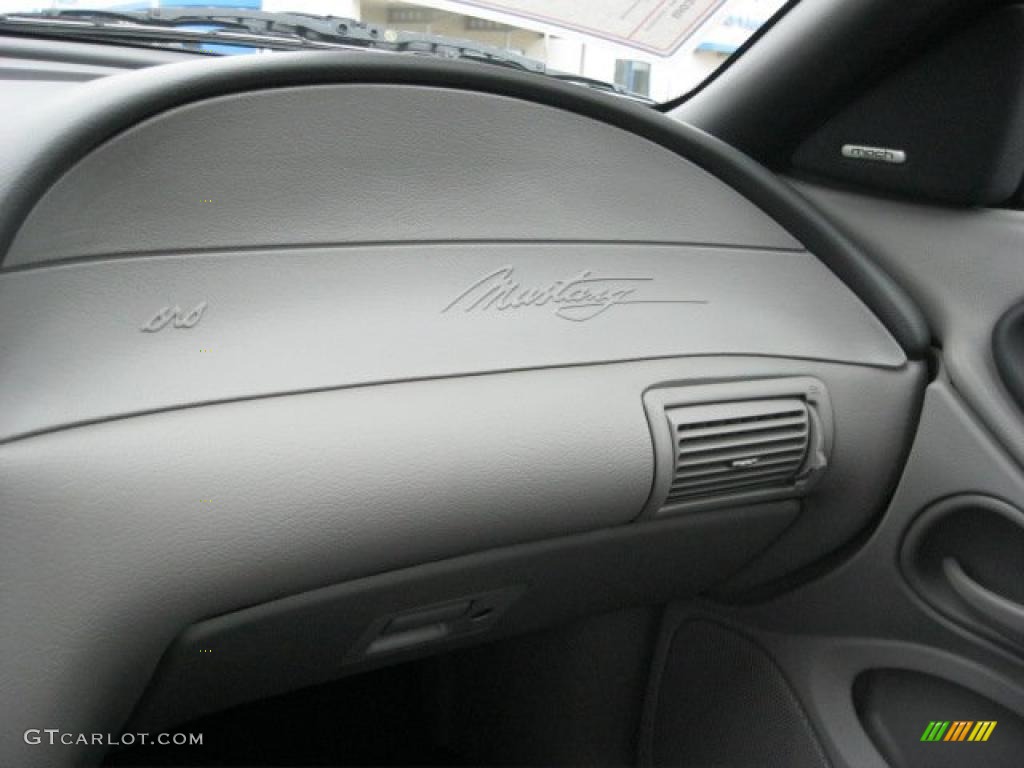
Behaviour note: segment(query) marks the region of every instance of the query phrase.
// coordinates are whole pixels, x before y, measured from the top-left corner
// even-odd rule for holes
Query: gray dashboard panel
[[[828,386],[835,410],[835,461],[798,522],[817,547],[833,545],[865,523],[888,491],[882,479],[895,472],[902,449],[892,433],[903,434],[916,397],[919,365],[897,370],[769,358],[720,356],[563,368],[384,385],[228,403],[144,415],[43,434],[0,445],[0,538],[5,556],[0,560],[0,612],[20,619],[0,636],[0,706],[10,726],[0,732],[0,753],[9,764],[79,763],[74,747],[41,752],[21,742],[23,729],[46,726],[89,733],[118,730],[165,649],[182,628],[195,621],[303,591],[442,558],[627,523],[641,512],[651,486],[654,457],[641,394],[653,384],[814,374]]]
[[[421,656],[441,653],[455,647],[482,643],[630,605],[650,604],[702,591],[774,541],[799,513],[800,502],[793,500],[719,510],[716,515],[688,515],[652,524],[623,526],[458,557],[313,590],[209,619],[188,627],[167,650],[127,726],[130,731],[159,732],[203,714]],[[388,626],[395,614],[421,613],[423,607],[461,602],[458,598],[483,594],[490,608],[494,597],[500,596],[492,616],[466,622],[450,635],[368,655],[363,653],[367,636]]]
[[[281,55],[267,64],[228,61],[106,78],[54,99],[34,119],[0,124],[0,188],[5,239],[23,224],[0,272],[0,584],[1,614],[19,617],[15,629],[0,634],[0,711],[13,712],[0,757],[14,764],[79,762],[78,751],[31,752],[18,729],[56,725],[68,730],[117,731],[168,643],[189,623],[302,591],[431,561],[627,524],[640,512],[650,490],[653,456],[641,393],[653,384],[814,374],[828,385],[836,412],[835,462],[774,556],[756,566],[761,579],[775,577],[847,541],[880,507],[899,468],[923,373],[859,297],[870,295],[902,339],[919,340],[921,326],[885,277],[814,218],[798,240],[735,189],[668,147],[680,136],[707,167],[730,150],[647,112],[579,96],[581,89],[443,63],[370,65]],[[795,233],[808,213],[768,173],[743,157],[727,156],[723,173],[748,185]],[[303,78],[430,77],[431,86],[347,84],[261,90],[263,73],[297,84]],[[461,89],[492,81],[548,104]],[[802,246],[826,243],[841,257],[824,263]],[[556,108],[561,98],[587,103],[590,116]],[[591,286],[566,301],[566,280]],[[246,93],[222,97],[237,74]],[[617,126],[594,113],[621,111]],[[647,126],[647,139],[620,126]]]
[[[296,53],[193,61],[107,77],[71,89],[39,107],[25,105],[0,124],[0,249],[6,258],[18,234],[31,239],[34,215],[45,217],[54,229],[36,233],[47,246],[18,263],[112,256],[118,247],[134,244],[134,254],[252,244],[247,227],[271,236],[254,245],[403,241],[411,227],[395,227],[395,233],[361,224],[389,224],[412,211],[416,242],[475,238],[482,222],[494,225],[481,238],[545,240],[548,226],[557,232],[550,239],[579,240],[572,233],[585,228],[584,240],[702,243],[790,248],[798,242],[822,260],[879,318],[913,360],[927,352],[927,327],[921,314],[900,288],[812,206],[769,171],[714,137],[628,101],[548,78],[503,69],[415,56]],[[404,211],[350,216],[357,182],[379,194],[365,200],[409,203]],[[323,108],[331,94],[379,94],[380,99],[354,101],[378,120]],[[152,130],[179,152],[162,153],[162,142],[134,142],[129,138],[186,117],[180,134]],[[400,143],[388,146],[374,137],[423,140],[413,149]],[[119,167],[121,177],[93,161],[100,155]],[[440,226],[419,214],[434,212],[449,220]],[[393,96],[436,93],[436,100],[410,96],[407,104]],[[154,244],[151,235],[171,235],[173,245]],[[64,190],[63,206],[44,203]],[[296,111],[266,110],[266,105],[287,104]],[[126,142],[135,151],[105,152]],[[677,169],[680,178],[668,179],[665,170]],[[364,137],[343,127],[362,126]],[[534,124],[561,130],[532,131]]]
[[[684,242],[798,248],[796,241],[759,209],[718,180],[679,155],[627,131],[559,109],[500,96],[440,88],[351,84],[259,91],[211,99],[170,110],[116,136],[75,165],[46,193],[26,220],[3,262],[7,267],[87,256],[174,250],[349,242],[456,240],[587,240]]]
[[[684,355],[735,354],[782,356],[900,367],[907,359],[879,322],[835,276],[807,252],[674,246],[589,244],[485,244],[481,243],[299,249],[107,260],[0,274],[0,354],[0,439],[139,412],[296,391],[496,371]],[[205,303],[194,327],[176,327],[173,321],[147,333],[163,308],[180,306],[179,322]]]

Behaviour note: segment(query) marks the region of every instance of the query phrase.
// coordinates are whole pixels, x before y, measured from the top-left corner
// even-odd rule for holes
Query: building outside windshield
[[[134,2],[110,0],[0,0],[0,13],[36,12],[51,10],[140,10],[163,7],[229,8],[270,12],[294,12],[345,17],[391,29],[467,40],[503,49],[544,63],[547,69],[615,85],[622,90],[660,103],[684,95],[711,74],[759,28],[781,10],[786,0],[491,0],[399,2],[388,0],[223,0],[216,2],[189,0],[153,0]],[[205,48],[212,53],[242,52],[250,49],[211,44]]]

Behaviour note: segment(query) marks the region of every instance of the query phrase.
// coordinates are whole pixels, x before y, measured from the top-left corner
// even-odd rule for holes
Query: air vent
[[[649,513],[658,514],[796,496],[806,491],[826,466],[831,440],[831,410],[823,383],[807,377],[759,381],[727,382],[651,390],[644,396],[657,450],[655,487],[649,505]]]
[[[809,443],[809,417],[806,403],[796,398],[689,406],[671,409],[666,413],[676,436],[677,456],[673,481],[666,499],[667,504],[701,498],[741,489],[792,486],[805,460]]]

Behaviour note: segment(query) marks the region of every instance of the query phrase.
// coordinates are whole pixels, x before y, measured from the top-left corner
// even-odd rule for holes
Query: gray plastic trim
[[[768,648],[799,695],[825,741],[834,764],[841,768],[883,768],[884,764],[858,720],[851,691],[857,675],[870,668],[913,669],[955,682],[1024,715],[1024,659],[933,609],[908,585],[899,568],[900,550],[908,527],[923,509],[943,499],[969,492],[987,494],[1019,505],[1024,499],[1024,473],[969,411],[943,376],[927,388],[920,426],[905,471],[884,520],[863,547],[829,573],[793,591],[757,605],[703,609],[741,626]]]
[[[0,732],[0,763],[79,764],[81,755],[73,747],[41,751],[22,742],[24,728],[56,726],[86,733],[113,731],[126,719],[164,650],[183,629],[197,621],[305,591],[461,555],[624,525],[639,516],[651,490],[654,460],[641,394],[653,384],[812,375],[826,383],[833,402],[836,431],[834,463],[800,516],[772,549],[782,548],[764,572],[793,567],[838,545],[865,525],[886,497],[886,478],[897,471],[902,447],[892,437],[906,433],[920,382],[918,365],[896,370],[767,358],[723,356],[561,368],[375,386],[243,401],[148,414],[43,434],[0,445],[0,583],[3,615],[18,617],[0,633],[0,706],[8,726]],[[594,604],[584,589],[566,603],[586,613]],[[685,571],[686,563],[669,557],[671,572]],[[632,565],[644,574],[647,562],[638,556]],[[559,558],[556,563],[571,569],[574,558]]]
[[[176,108],[129,128],[82,158],[46,192],[23,223],[2,264],[7,268],[80,258],[183,251],[376,242],[562,240],[704,243],[801,250],[799,243],[748,200],[688,160],[631,132],[560,109],[498,95],[435,87],[354,83],[265,90],[218,97]]]
[[[951,586],[963,601],[967,602],[980,618],[990,623],[1006,633],[1024,639],[1024,607],[1015,601],[1009,600],[983,586],[966,574],[958,560],[948,556],[943,562],[943,570]]]
[[[992,354],[1003,383],[1015,400],[1024,415],[1024,303],[1009,308],[994,326],[992,337]]]
[[[955,548],[935,551],[935,543],[928,544],[944,523],[960,513],[969,513],[974,516],[976,525],[984,522],[985,517],[1005,520],[1024,541],[1024,513],[1017,507],[990,496],[975,494],[963,494],[944,498],[924,511],[910,525],[900,553],[900,565],[905,578],[921,597],[940,613],[970,629],[1008,646],[1011,651],[1024,652],[1024,606],[987,589],[964,571]],[[996,571],[1007,569],[1007,584],[1024,578],[1024,562],[1017,563],[1017,572],[1013,571],[1014,560],[1001,553],[993,553],[990,547],[999,543],[980,535],[976,540],[986,546],[968,547],[975,557],[994,562]],[[1004,530],[1002,538],[1011,542],[1014,535]],[[952,544],[948,535],[941,537],[947,548]]]
[[[307,592],[202,621],[187,628],[168,649],[128,725],[129,730],[155,731],[205,713],[384,665],[514,634],[629,605],[655,604],[697,593],[734,570],[785,530],[800,510],[796,501],[723,509],[719,514],[623,527],[486,552]],[[374,654],[365,652],[385,624],[409,613],[465,608],[469,601],[492,606],[492,613],[475,622],[463,616],[448,620],[453,631],[445,635],[442,621],[431,623],[417,645]]]
[[[795,187],[822,210],[906,287],[928,318],[942,352],[949,379],[1019,464],[1024,465],[1024,431],[1021,426],[1021,412],[999,371],[992,347],[993,332],[1001,317],[1024,297],[1024,270],[1021,265],[1021,243],[1024,236],[1024,211],[953,208],[881,199],[797,181]]]
[[[607,244],[440,244],[256,251],[107,260],[0,274],[0,354],[0,441],[85,423],[205,403],[377,383],[524,369],[679,356],[742,354],[845,361],[897,369],[905,364],[905,355],[874,316],[821,263],[808,253],[701,247]]]
[[[641,743],[644,758],[651,754],[652,728],[657,697],[685,696],[688,692],[668,690],[659,685],[658,675],[667,654],[672,630],[684,621],[701,619],[719,622],[740,633],[763,649],[778,667],[798,698],[816,733],[823,743],[833,768],[889,768],[860,722],[854,703],[853,686],[859,675],[872,669],[901,669],[929,674],[954,683],[988,698],[1024,716],[1024,691],[1017,680],[1003,676],[984,665],[929,644],[910,640],[853,635],[836,637],[802,632],[794,624],[792,633],[765,632],[725,618],[713,605],[699,604],[678,604],[667,612],[654,664]],[[983,758],[983,752],[971,757]]]
[[[812,251],[872,309],[912,358],[921,357],[927,346],[927,329],[920,314],[899,287],[812,207],[762,167],[714,138],[667,118],[653,110],[557,81],[487,66],[370,53],[350,56],[283,54],[270,57],[228,57],[216,62],[195,62],[141,71],[87,83],[41,110],[22,113],[0,126],[0,247],[4,253],[38,200],[70,167],[97,146],[139,122],[174,107],[228,94],[257,90],[349,82],[403,84],[485,92],[550,106],[627,131],[690,160],[738,191]],[[189,199],[206,199],[203,189]]]
[[[713,509],[728,505],[803,496],[812,489],[828,466],[832,443],[833,421],[831,404],[825,384],[811,376],[790,378],[718,383],[679,387],[658,387],[648,390],[644,395],[645,408],[652,433],[655,455],[654,489],[644,511],[645,518]],[[677,437],[667,418],[667,410],[678,407],[712,403],[737,403],[787,397],[797,397],[808,407],[808,450],[796,475],[796,481],[787,487],[725,492],[711,498],[665,504],[674,478],[678,450]]]

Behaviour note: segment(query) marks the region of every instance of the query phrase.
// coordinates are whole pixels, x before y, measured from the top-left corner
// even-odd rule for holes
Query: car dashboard
[[[585,612],[716,589],[727,596],[770,587],[861,536],[885,508],[910,445],[927,375],[927,332],[906,296],[793,189],[728,145],[643,105],[503,68],[380,54],[278,54],[216,60],[167,52],[125,52],[122,60],[49,61],[12,41],[1,74],[0,211],[0,465],[3,473],[4,613],[28,617],[2,632],[2,708],[23,727],[51,720],[59,701],[63,728],[87,732],[157,728],[229,706],[425,653],[561,622]]]

